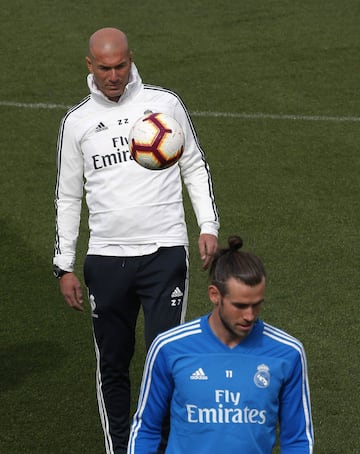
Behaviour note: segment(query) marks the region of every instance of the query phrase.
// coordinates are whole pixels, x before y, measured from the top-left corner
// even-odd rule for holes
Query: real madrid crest
[[[264,364],[260,364],[262,365],[257,366],[257,370],[254,376],[254,382],[258,388],[267,388],[270,384],[270,378],[269,367]]]

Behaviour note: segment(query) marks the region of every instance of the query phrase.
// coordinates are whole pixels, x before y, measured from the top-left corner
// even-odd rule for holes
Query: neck
[[[240,344],[242,340],[241,338],[227,330],[214,314],[213,312],[209,317],[208,322],[211,329],[215,336],[224,344],[230,348],[233,348]]]
[[[118,96],[114,97],[108,97],[109,100],[114,102],[118,102],[121,96]]]

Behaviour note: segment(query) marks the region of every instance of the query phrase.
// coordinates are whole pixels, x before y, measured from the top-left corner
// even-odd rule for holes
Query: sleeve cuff
[[[53,259],[53,265],[55,265],[60,268],[60,269],[65,271],[72,272],[74,271],[74,267],[75,259],[74,257],[60,256],[55,256]]]
[[[201,225],[201,229],[200,234],[210,234],[215,236],[218,237],[219,223],[215,222],[205,222]]]

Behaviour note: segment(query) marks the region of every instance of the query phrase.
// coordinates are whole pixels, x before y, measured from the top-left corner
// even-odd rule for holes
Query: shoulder
[[[173,97],[171,96],[178,97],[179,97],[177,93],[176,92],[172,90],[161,86],[150,84],[143,84],[144,90],[150,93],[152,92],[160,95],[168,96]]]
[[[80,102],[69,108],[62,120],[63,123],[71,121],[75,121],[79,118],[84,117],[82,116],[87,115],[90,108],[92,104],[91,95],[87,95],[87,96],[80,101]]]
[[[188,322],[166,331],[158,335],[153,342],[150,350],[153,352],[157,352],[162,349],[166,346],[178,345],[185,342],[191,341],[192,338],[202,333],[201,318],[199,318],[192,321]]]
[[[288,352],[288,354],[294,354],[297,356],[299,353],[302,357],[305,354],[303,345],[301,341],[295,337],[289,334],[285,331],[267,323],[263,322],[263,328],[262,333],[267,342],[271,343],[278,349],[282,352]]]
[[[184,105],[183,101],[178,93],[170,89],[160,86],[148,84],[144,84],[143,88],[145,93],[150,97],[153,97],[158,99],[162,99],[170,101]]]

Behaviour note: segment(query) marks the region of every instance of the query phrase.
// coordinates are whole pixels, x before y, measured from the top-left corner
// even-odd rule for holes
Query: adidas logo
[[[171,306],[173,307],[177,307],[181,305],[182,303],[183,292],[178,288],[180,287],[176,287],[171,294]]]
[[[102,122],[100,122],[97,127],[96,126],[95,132],[100,132],[108,129],[107,125],[106,127],[105,124]]]
[[[180,287],[176,287],[172,293],[171,294],[171,298],[178,298],[183,296],[183,292],[178,288]]]
[[[208,380],[208,377],[204,372],[202,368],[198,368],[190,377],[190,380]]]

